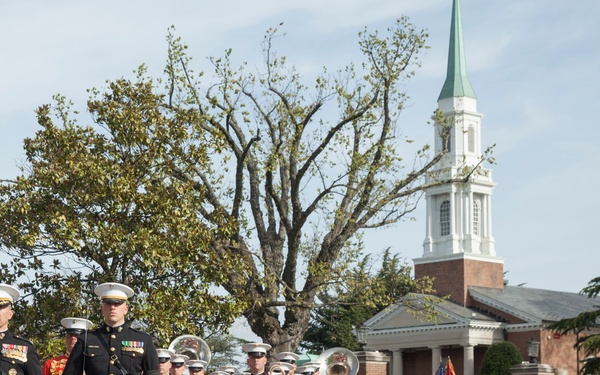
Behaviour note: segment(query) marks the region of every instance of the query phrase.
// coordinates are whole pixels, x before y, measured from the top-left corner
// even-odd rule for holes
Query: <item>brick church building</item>
[[[540,343],[538,362],[550,365],[561,375],[578,375],[583,359],[574,347],[577,335],[561,336],[547,329],[548,324],[589,311],[597,309],[600,299],[589,299],[578,294],[504,285],[503,258],[496,255],[491,216],[493,182],[491,170],[482,168],[480,172],[472,175],[468,182],[457,182],[429,189],[426,193],[426,230],[422,256],[414,260],[415,277],[431,276],[435,278],[434,287],[439,296],[450,296],[449,300],[435,299],[433,305],[438,314],[437,321],[427,321],[414,316],[404,305],[398,304],[390,307],[365,322],[367,349],[386,355],[387,375],[432,375],[443,361],[451,358],[457,375],[476,375],[480,369],[485,352],[490,345],[503,341],[510,341],[518,347],[523,358],[528,360],[527,345],[533,339]],[[438,107],[447,116],[456,119],[449,141],[449,150],[438,172],[457,176],[465,164],[475,166],[482,156],[481,146],[482,114],[477,111],[477,99],[467,76],[462,34],[459,0],[454,0],[453,4],[447,74],[446,79],[438,99]],[[435,140],[436,150],[442,150],[442,140],[436,125]],[[414,295],[415,302],[435,296]]]

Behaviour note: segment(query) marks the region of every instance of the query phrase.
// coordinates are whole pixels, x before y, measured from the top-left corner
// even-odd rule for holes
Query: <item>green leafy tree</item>
[[[561,320],[548,326],[548,328],[564,335],[571,333],[577,334],[577,340],[574,347],[581,351],[586,359],[581,370],[583,374],[600,374],[600,359],[596,356],[600,349],[600,334],[596,333],[600,316],[600,307],[596,310],[581,313],[575,317]],[[600,277],[591,280],[586,287],[580,293],[590,298],[596,298],[600,293]]]
[[[479,373],[481,375],[511,375],[510,369],[513,365],[520,364],[523,360],[517,347],[513,343],[506,341],[492,344],[485,353]]]
[[[275,28],[265,34],[263,68],[233,67],[230,49],[220,58],[209,58],[213,74],[196,73],[185,46],[171,31],[167,38],[169,49],[164,76],[153,80],[142,65],[134,80],[123,79],[107,82],[105,90],[90,89],[86,118],[78,115],[68,100],[58,95],[53,105],[43,105],[36,111],[40,130],[23,144],[27,157],[20,176],[0,185],[0,228],[2,249],[14,261],[2,264],[2,280],[20,285],[26,296],[12,327],[37,343],[46,342],[48,332],[55,332],[63,315],[85,316],[99,323],[96,297],[91,293],[95,284],[109,280],[126,283],[136,291],[131,315],[163,345],[182,334],[206,335],[227,330],[235,318],[243,315],[254,333],[280,351],[294,351],[304,334],[318,293],[328,285],[345,282],[348,269],[361,251],[357,237],[364,230],[396,224],[413,211],[424,188],[450,182],[431,172],[447,151],[430,154],[429,146],[416,147],[399,132],[398,121],[406,96],[400,89],[403,80],[413,75],[427,35],[402,18],[383,35],[361,31],[358,44],[365,60],[331,75],[325,69],[309,88],[298,73],[274,52]],[[452,122],[436,112],[436,120],[443,124],[442,137],[447,138]],[[465,180],[478,166],[466,166],[464,175],[452,177]],[[92,125],[79,125],[82,118],[91,120]]]
[[[411,277],[411,267],[404,262],[398,254],[391,255],[389,247],[383,253],[380,269],[376,272],[372,272],[374,265],[373,255],[368,253],[346,277],[346,283],[336,285],[319,293],[318,299],[323,302],[321,306],[313,310],[309,326],[301,344],[303,348],[313,353],[318,353],[327,348],[336,347],[342,347],[352,350],[357,350],[359,346],[354,330],[358,326],[377,313],[385,309],[392,303],[402,300],[410,292],[432,293],[431,280],[426,279],[416,280]],[[409,303],[409,299],[405,299],[405,303]]]
[[[205,371],[205,373],[209,373],[221,366],[229,365],[238,367],[240,371],[247,367],[246,363],[241,361],[245,356],[245,354],[242,350],[242,347],[247,341],[231,335],[216,335],[207,338],[205,340],[211,349],[211,353],[212,355],[209,367],[209,371]]]

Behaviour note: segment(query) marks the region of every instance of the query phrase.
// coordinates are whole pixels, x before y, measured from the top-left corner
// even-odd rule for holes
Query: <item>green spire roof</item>
[[[477,98],[467,77],[466,62],[463,43],[460,7],[460,0],[453,0],[452,16],[451,25],[447,72],[447,76],[438,100],[454,97],[464,97]]]

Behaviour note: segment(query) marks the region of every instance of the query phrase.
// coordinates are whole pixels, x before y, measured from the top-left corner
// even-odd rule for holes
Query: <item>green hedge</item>
[[[517,347],[512,343],[506,341],[490,345],[484,356],[482,366],[479,372],[479,375],[512,375],[509,370],[511,366],[521,363],[523,360]]]

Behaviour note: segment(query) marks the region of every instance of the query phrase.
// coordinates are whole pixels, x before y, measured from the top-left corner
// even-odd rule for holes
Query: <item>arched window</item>
[[[473,234],[477,236],[479,236],[480,228],[480,207],[479,203],[476,199],[473,203]]]
[[[475,130],[473,126],[470,126],[468,130],[468,152],[474,153],[475,151]]]
[[[446,201],[443,201],[440,207],[440,233],[443,237],[450,234],[450,203],[448,200],[444,200]]]

